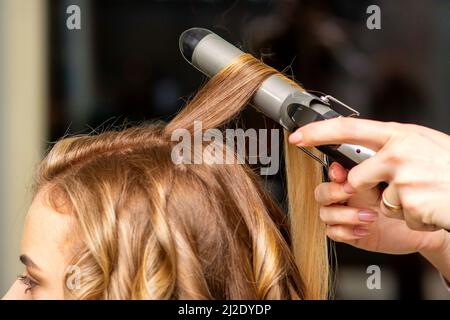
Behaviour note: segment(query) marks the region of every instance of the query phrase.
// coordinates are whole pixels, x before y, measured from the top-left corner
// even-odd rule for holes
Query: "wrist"
[[[436,232],[436,237],[440,238],[438,239],[431,239],[433,240],[428,239],[425,243],[418,251],[419,253],[425,257],[432,255],[440,255],[445,253],[449,251],[450,249],[450,232],[444,231],[446,230],[442,230],[438,232]]]
[[[442,229],[443,236],[443,240],[440,245],[435,248],[427,248],[419,251],[423,257],[429,261],[441,274],[445,278],[447,282],[450,280],[450,233]]]

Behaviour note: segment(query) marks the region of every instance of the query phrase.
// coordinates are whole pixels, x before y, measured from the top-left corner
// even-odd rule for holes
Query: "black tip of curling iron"
[[[187,61],[192,62],[192,58],[195,48],[200,41],[207,35],[212,33],[211,31],[203,28],[192,28],[185,31],[180,35],[179,42],[179,47],[182,54]]]

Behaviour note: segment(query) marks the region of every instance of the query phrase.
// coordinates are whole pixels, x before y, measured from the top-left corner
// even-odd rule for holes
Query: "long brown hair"
[[[312,194],[315,185],[320,182],[320,166],[294,148],[288,147],[286,151],[288,178],[289,217],[285,215],[265,190],[259,178],[247,165],[233,164],[174,164],[170,154],[175,144],[170,137],[174,129],[182,128],[194,133],[193,121],[201,121],[203,130],[223,125],[235,117],[248,103],[261,83],[276,71],[248,55],[242,55],[208,82],[175,118],[168,124],[143,125],[118,131],[110,131],[95,135],[77,136],[63,139],[56,143],[39,167],[36,179],[36,192],[42,191],[53,208],[74,216],[73,249],[73,261],[82,271],[81,288],[66,292],[69,298],[92,299],[322,299],[328,296],[328,269],[325,230],[318,217],[318,209]]]

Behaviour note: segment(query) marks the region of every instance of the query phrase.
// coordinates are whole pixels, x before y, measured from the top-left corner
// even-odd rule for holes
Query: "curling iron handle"
[[[367,148],[361,146],[348,144],[342,144],[340,145],[328,145],[318,146],[317,149],[325,154],[330,157],[330,160],[335,161],[339,163],[348,170],[352,168],[366,159],[369,158],[375,154],[375,152]]]
[[[312,106],[305,105],[311,96],[307,96],[303,102],[300,97],[299,100],[287,106],[287,114],[294,125],[290,129],[292,131],[299,127],[309,124],[309,123],[339,116],[336,112],[320,102],[319,103],[311,104],[311,99],[309,102]],[[333,145],[326,145],[318,146],[317,149],[331,158],[331,160],[339,163],[347,169],[350,169],[375,154],[375,152],[367,148],[361,146],[349,144],[337,144]]]

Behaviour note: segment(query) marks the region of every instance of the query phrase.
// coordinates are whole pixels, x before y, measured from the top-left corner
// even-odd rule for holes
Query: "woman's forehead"
[[[56,211],[46,204],[42,193],[38,193],[34,199],[29,209],[26,217],[22,242],[22,254],[32,257],[33,261],[42,268],[48,267],[50,269],[55,269],[50,265],[55,262],[59,263],[65,261],[64,256],[64,247],[63,245],[66,241],[70,228],[69,224],[70,220],[70,216],[66,214],[62,214]]]

